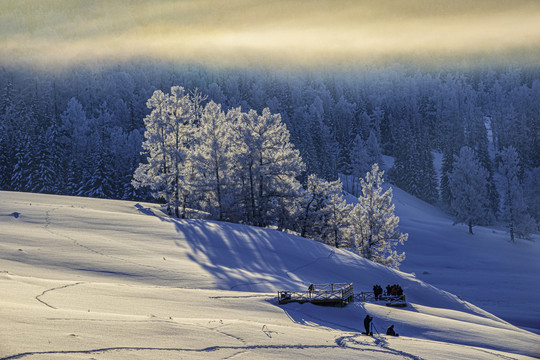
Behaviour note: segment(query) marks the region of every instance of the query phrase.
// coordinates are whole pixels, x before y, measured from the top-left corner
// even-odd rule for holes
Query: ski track
[[[342,336],[335,339],[335,345],[247,345],[246,341],[238,337],[213,329],[215,331],[226,336],[231,337],[242,342],[243,346],[214,346],[196,349],[192,348],[156,347],[109,347],[85,350],[61,350],[25,352],[0,358],[0,360],[6,360],[19,359],[36,355],[60,355],[83,354],[94,354],[105,353],[115,351],[152,351],[197,353],[205,353],[216,352],[222,350],[237,350],[239,351],[223,359],[231,359],[242,354],[248,353],[254,350],[275,350],[296,349],[300,350],[309,349],[336,349],[341,348],[361,352],[374,352],[389,355],[393,355],[413,360],[425,360],[422,357],[389,347],[387,341],[380,336],[374,338],[374,343],[362,342],[357,339],[364,336],[359,334]],[[510,360],[516,360],[515,358],[495,353],[483,349],[473,348],[472,349],[500,358]],[[416,339],[410,339],[414,341],[423,341]],[[355,346],[362,346],[362,348],[354,347]]]
[[[266,349],[306,349],[335,348],[338,346],[332,345],[250,345],[248,346],[214,346],[197,349],[182,348],[162,347],[113,347],[84,350],[69,350],[47,351],[26,352],[13,355],[2,358],[0,360],[5,360],[18,359],[29,356],[37,355],[88,354],[104,353],[114,351],[158,351],[181,352],[213,352],[221,350],[238,350],[242,352],[245,352],[249,350]]]
[[[219,329],[226,326],[228,326],[229,325],[225,325],[222,320],[219,320],[219,325],[215,327],[207,326],[201,326],[210,330],[215,331],[215,332],[230,338],[232,338],[240,342],[245,346],[247,346],[247,342],[243,339],[239,337],[225,332]]]
[[[364,342],[359,342],[353,339],[359,335],[351,335],[349,336],[344,336],[336,338],[335,342],[338,347],[343,348],[364,351],[376,352],[380,353],[398,355],[418,360],[424,360],[409,353],[410,356],[406,356],[403,354],[397,354],[391,351],[391,349],[385,348],[379,348],[375,345]],[[362,349],[354,347],[348,346],[348,341],[358,346],[366,346],[369,348],[362,348]]]
[[[299,350],[320,349],[337,349],[345,347],[337,344],[333,345],[283,345],[256,345],[234,346],[213,346],[199,349],[164,347],[110,347],[86,350],[70,350],[42,351],[28,352],[16,354],[1,358],[0,360],[7,360],[18,359],[30,356],[39,355],[59,355],[82,354],[90,354],[103,353],[115,351],[166,351],[170,352],[205,353],[215,352],[221,350],[238,350],[239,352],[229,357],[230,358],[237,355],[254,350],[276,350],[295,349]],[[373,349],[369,348],[365,349],[355,348],[346,346],[345,349],[362,352],[365,351],[402,355],[401,353],[394,353],[387,350],[389,349]],[[422,359],[418,357],[408,357],[414,359]]]
[[[40,294],[36,296],[35,297],[36,300],[45,305],[53,309],[57,309],[57,308],[42,300],[39,298],[41,297],[47,293],[53,291],[63,289],[69,287],[75,286],[84,283],[82,282],[76,282],[78,283],[69,284],[58,287],[51,288],[44,291]]]
[[[414,360],[424,360],[424,359],[418,356],[402,351],[395,349],[392,348],[388,346],[388,342],[383,336],[379,335],[379,336],[375,337],[375,345],[388,350],[393,354],[405,357],[406,358]]]
[[[278,332],[276,331],[269,330],[269,329],[266,324],[264,324],[261,329],[261,330],[267,337],[272,338],[273,338],[272,334],[278,334]]]

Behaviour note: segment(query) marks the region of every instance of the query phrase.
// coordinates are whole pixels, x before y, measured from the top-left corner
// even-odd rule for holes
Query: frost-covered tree
[[[324,120],[325,115],[324,102],[319,96],[315,96],[312,104],[305,108],[305,105],[298,109],[298,116],[301,120],[299,125],[300,129],[298,137],[298,147],[303,149],[302,156],[306,164],[309,173],[314,173],[325,179],[332,180],[336,178],[337,172],[337,159],[339,152],[339,145],[332,134],[330,129]]]
[[[538,226],[540,226],[540,167],[537,167],[525,172],[524,185],[524,195],[527,205],[529,214],[534,218]]]
[[[370,170],[372,164],[369,163],[369,158],[365,142],[363,140],[359,134],[355,138],[351,152],[352,171],[353,179],[359,179],[364,177],[366,173]],[[359,196],[360,192],[359,185],[359,181],[353,181],[352,188],[347,190],[352,192],[355,196]]]
[[[377,138],[375,131],[371,130],[369,135],[366,141],[366,147],[368,158],[368,162],[369,166],[368,171],[369,171],[372,165],[376,163],[381,167],[383,167],[383,162],[382,155]]]
[[[488,206],[488,212],[487,216],[488,223],[492,223],[497,218],[499,210],[500,202],[499,192],[498,191],[494,179],[494,174],[492,161],[488,151],[489,143],[487,135],[487,131],[484,120],[475,119],[469,124],[466,136],[466,141],[467,145],[474,150],[480,163],[488,172],[487,188]]]
[[[302,208],[299,227],[301,236],[311,238],[337,247],[343,244],[344,237],[343,232],[346,227],[346,220],[352,207],[346,203],[342,197],[342,184],[340,180],[332,181],[327,181],[312,174],[308,176],[305,188],[304,196],[300,202]]]
[[[240,114],[238,109],[230,110],[227,115],[221,110],[221,106],[211,101],[204,108],[198,129],[195,135],[195,144],[191,150],[189,157],[196,173],[200,174],[192,180],[192,188],[205,200],[204,209],[210,212],[219,220],[234,219],[231,209],[235,203],[234,194],[235,183],[237,179],[237,166],[234,152],[239,150],[234,145],[238,143],[237,134],[233,130],[234,122]]]
[[[465,146],[461,148],[459,155],[454,158],[453,168],[452,172],[448,174],[449,187],[451,195],[451,207],[456,217],[455,223],[464,223],[468,225],[469,233],[473,234],[472,226],[485,223],[488,211],[487,184],[488,174],[486,169],[481,165],[474,152],[471,148]]]
[[[326,209],[327,213],[326,224],[322,236],[324,242],[335,247],[352,248],[348,234],[348,230],[350,218],[350,214],[353,208],[352,204],[347,204],[341,193],[335,193],[331,195],[327,202]]]
[[[147,156],[147,163],[141,163],[134,173],[133,186],[137,188],[144,186],[150,187],[153,197],[165,200],[169,210],[173,210],[177,217],[184,216],[189,189],[186,188],[190,174],[189,166],[185,163],[190,143],[193,139],[193,125],[195,121],[193,101],[183,87],[173,86],[170,94],[165,94],[161,91],[155,91],[152,97],[147,101],[147,107],[153,111],[144,120],[146,127],[145,135],[146,141],[142,144]],[[182,206],[182,214],[179,213]]]
[[[15,163],[13,169],[11,181],[12,183],[12,189],[16,191],[31,191],[34,185],[33,169],[35,165],[36,145],[34,139],[28,135],[25,135],[22,140],[17,144],[15,152]]]
[[[366,258],[389,267],[397,269],[405,257],[405,253],[398,254],[396,250],[396,245],[403,245],[409,235],[401,233],[398,229],[399,219],[394,213],[394,206],[392,203],[392,187],[384,192],[382,188],[384,171],[380,171],[378,165],[374,164],[370,172],[367,173],[365,179],[361,179],[362,194],[359,198],[359,202],[353,209],[350,216],[350,235],[353,242],[355,250],[362,256]]]
[[[536,223],[527,212],[527,206],[524,199],[522,185],[519,179],[520,168],[519,161],[519,156],[516,150],[511,145],[501,151],[500,156],[499,172],[503,175],[500,184],[500,189],[503,196],[501,217],[508,222],[511,242],[515,242],[515,236],[526,238],[536,227]]]
[[[272,224],[278,216],[274,205],[288,199],[295,199],[299,195],[291,190],[298,188],[297,177],[306,169],[298,152],[289,140],[290,135],[279,114],[272,114],[269,109],[265,108],[260,115],[253,110],[241,116],[237,129],[240,141],[238,149],[239,169],[239,180],[242,185],[243,205],[247,222],[254,225],[263,226]]]
[[[35,157],[36,166],[34,167],[32,176],[35,178],[35,182],[34,186],[31,190],[34,192],[53,194],[58,193],[64,184],[64,180],[62,174],[62,161],[63,149],[59,143],[59,139],[57,133],[57,129],[54,122],[38,140],[37,153]]]
[[[115,172],[112,166],[112,155],[104,147],[101,141],[96,137],[94,152],[85,160],[85,173],[83,177],[83,182],[78,192],[78,195],[97,198],[112,198],[114,195],[114,188],[113,181]]]
[[[70,160],[76,163],[81,163],[89,151],[89,138],[91,131],[89,120],[87,115],[81,103],[75,98],[71,98],[68,103],[66,110],[60,115],[61,122],[61,126],[60,130],[62,135],[62,139],[68,151]]]
[[[389,174],[389,178],[393,183],[409,193],[421,199],[430,203],[436,203],[438,199],[438,180],[433,161],[433,156],[430,149],[428,141],[426,141],[425,136],[414,135],[411,139],[409,136],[401,138],[396,147],[399,149],[392,168]]]

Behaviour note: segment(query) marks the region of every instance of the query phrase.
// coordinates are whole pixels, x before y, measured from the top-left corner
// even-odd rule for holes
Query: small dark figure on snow
[[[379,300],[379,299],[382,294],[382,288],[379,284],[373,286],[373,289],[375,300]]]
[[[370,314],[367,314],[364,320],[364,325],[366,332],[367,335],[372,335],[372,332],[370,332],[370,326],[373,319],[374,318],[368,315]]]
[[[314,291],[314,284],[310,284],[310,287],[309,285],[308,290],[310,293]]]
[[[392,286],[388,285],[386,287],[386,295],[389,296],[391,295],[391,287]]]
[[[396,333],[394,329],[394,325],[391,325],[387,330],[386,335],[394,336],[398,336],[400,335]]]

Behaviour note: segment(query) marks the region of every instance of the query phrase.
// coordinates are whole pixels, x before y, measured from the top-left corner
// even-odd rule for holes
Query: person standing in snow
[[[379,297],[382,293],[382,288],[377,284],[373,286],[373,289],[375,300],[379,300]]]
[[[312,293],[314,290],[315,289],[314,284],[310,284],[310,286],[308,288],[309,294],[310,299],[312,295]]]
[[[372,335],[372,332],[370,332],[370,326],[373,319],[373,317],[369,316],[369,314],[368,313],[364,319],[364,325],[366,332],[367,335]]]

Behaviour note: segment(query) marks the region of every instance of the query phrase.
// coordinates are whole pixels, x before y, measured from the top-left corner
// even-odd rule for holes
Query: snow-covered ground
[[[540,357],[540,336],[504,321],[500,317],[530,328],[539,328],[538,283],[540,249],[537,241],[510,244],[502,231],[476,227],[476,235],[469,236],[465,227],[454,226],[445,214],[395,189],[395,201],[402,229],[410,234],[402,270],[416,274],[392,271],[348,252],[279,232],[227,223],[169,219],[153,204],[7,192],[0,193],[0,359],[62,359],[273,358],[460,359],[525,359]],[[276,290],[305,290],[309,283],[353,282],[356,291],[370,291],[374,284],[400,284],[404,289],[409,305],[405,308],[390,308],[381,303],[355,303],[343,308],[323,307],[306,304],[276,305]],[[366,312],[374,316],[376,329],[382,333],[392,323],[401,336],[397,338],[380,335],[370,337],[360,334]],[[461,298],[439,288],[450,290]],[[475,304],[498,315],[486,312]]]

